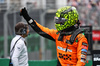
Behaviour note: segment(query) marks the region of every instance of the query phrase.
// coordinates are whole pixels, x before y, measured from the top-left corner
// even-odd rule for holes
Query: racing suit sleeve
[[[47,29],[49,28],[44,27],[39,24],[33,19],[29,16],[27,11],[26,8],[22,8],[24,9],[21,9],[20,13],[21,17],[22,15],[23,17],[27,22],[36,32],[42,36],[51,40],[55,41],[55,38],[56,30],[52,29]]]
[[[24,42],[19,42],[21,43],[17,43],[14,49],[13,54],[11,58],[11,60],[13,64],[13,66],[19,66],[19,64],[18,57],[19,57],[21,52],[23,49],[23,44],[22,43]]]
[[[33,22],[29,24],[38,34],[42,36],[51,40],[55,41],[56,34],[57,30],[51,29],[44,27],[38,23],[34,20]]]
[[[76,66],[85,66],[87,53],[88,49],[88,42],[84,35],[78,35],[81,37],[78,42],[77,53],[77,58],[78,60]]]

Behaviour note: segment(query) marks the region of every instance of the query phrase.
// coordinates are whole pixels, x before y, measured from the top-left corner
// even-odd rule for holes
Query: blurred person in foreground
[[[16,36],[12,39],[11,43],[10,54],[11,61],[13,65],[14,66],[28,66],[28,56],[27,49],[26,45],[25,38],[26,37],[28,36],[29,30],[28,24],[26,24],[23,22],[18,22],[15,26],[15,30]]]
[[[75,7],[69,6],[65,6],[67,7],[62,7],[57,10],[56,14],[54,20],[55,18],[55,26],[57,30],[53,29],[51,29],[44,27],[38,23],[33,19],[29,16],[27,11],[26,8],[22,8],[20,12],[20,15],[24,17],[24,18],[27,22],[33,29],[34,30],[39,34],[44,37],[54,41],[56,42],[57,58],[57,66],[85,66],[87,53],[88,47],[88,42],[84,34],[84,31],[86,30],[79,28],[79,21],[78,17],[79,19],[78,13]]]

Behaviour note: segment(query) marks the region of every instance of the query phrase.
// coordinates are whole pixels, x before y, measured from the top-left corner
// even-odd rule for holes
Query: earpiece
[[[22,28],[20,31],[20,32],[22,35],[27,33],[27,29],[26,28]]]
[[[15,33],[18,35],[23,35],[27,34],[27,26],[25,24],[25,26],[19,29],[18,32]]]

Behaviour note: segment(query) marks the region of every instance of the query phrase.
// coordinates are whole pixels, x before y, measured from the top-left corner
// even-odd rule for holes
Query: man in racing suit
[[[57,62],[57,66],[85,66],[86,61],[86,57],[88,48],[88,43],[86,37],[85,38],[83,31],[84,33],[84,30],[79,28],[79,24],[78,13],[75,7],[67,6],[65,7],[63,7],[57,10],[55,18],[55,26],[57,30],[51,29],[47,29],[49,28],[44,27],[38,23],[28,15],[26,8],[21,9],[20,14],[20,15],[24,17],[24,18],[31,27],[39,34],[44,37],[54,41],[56,42],[57,57],[58,61]]]

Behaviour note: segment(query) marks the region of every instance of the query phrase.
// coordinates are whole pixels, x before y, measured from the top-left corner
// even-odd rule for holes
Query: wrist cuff
[[[31,20],[27,21],[31,24],[33,21],[33,19],[29,19]]]

